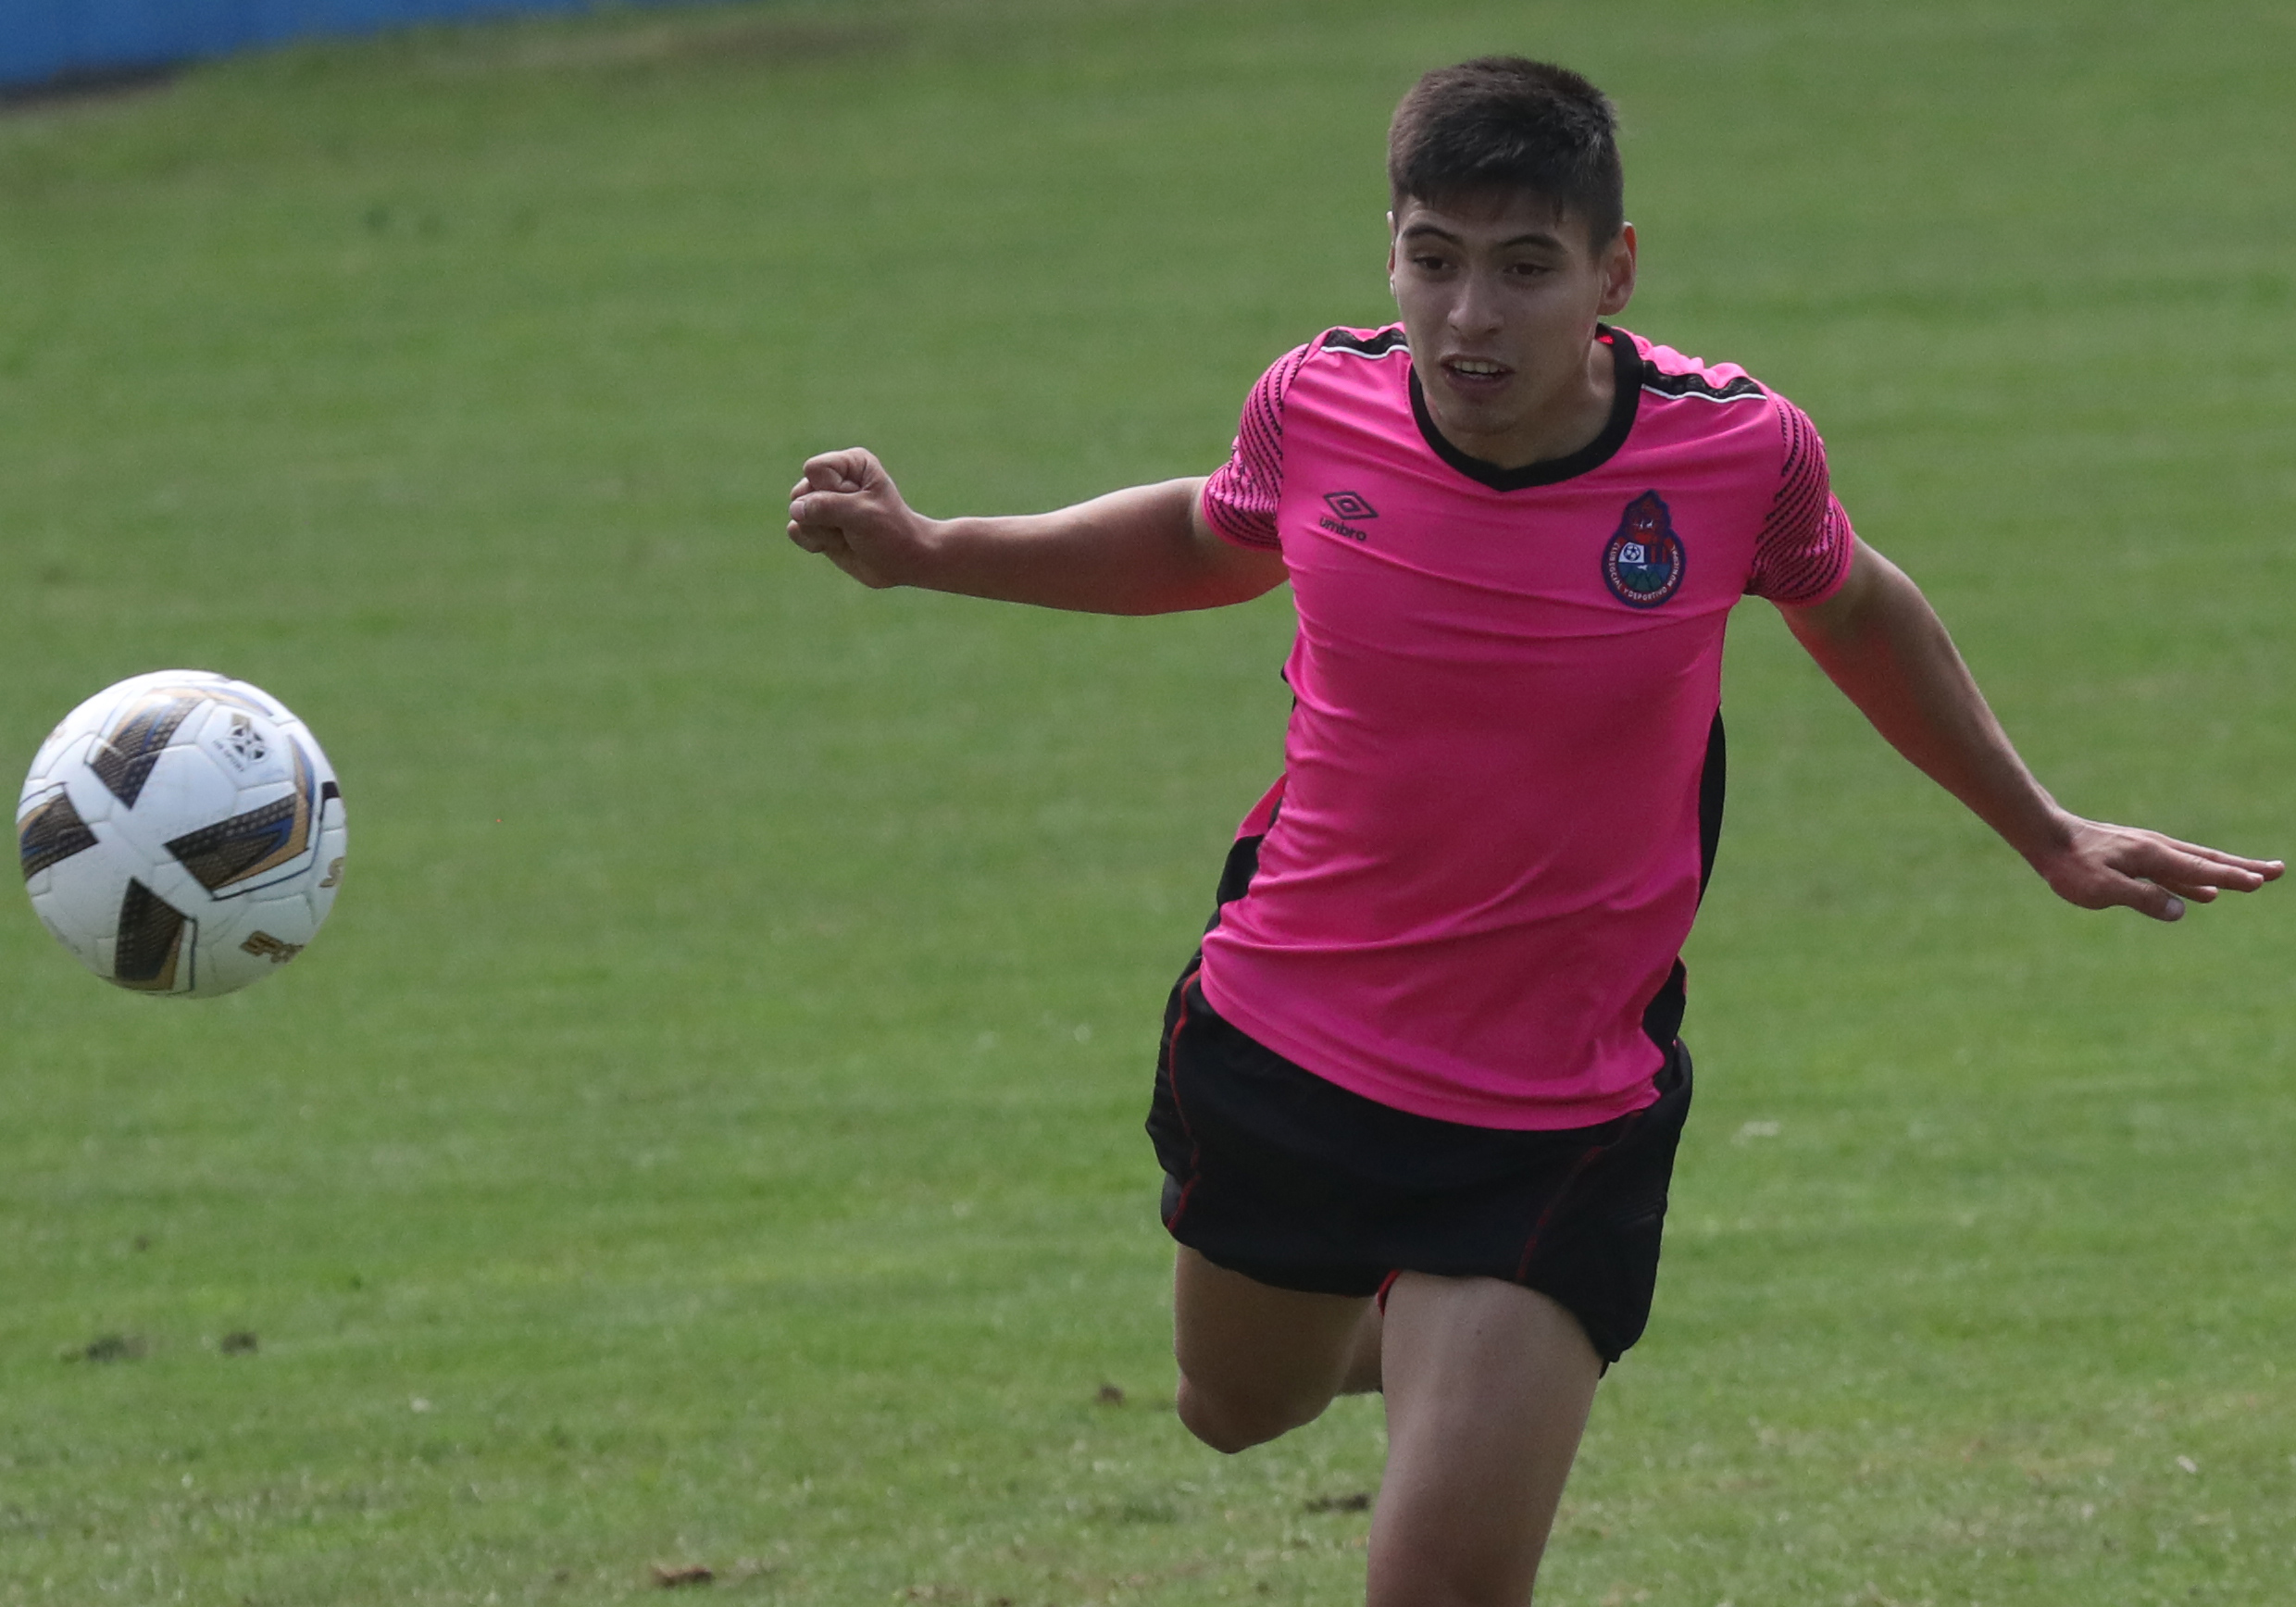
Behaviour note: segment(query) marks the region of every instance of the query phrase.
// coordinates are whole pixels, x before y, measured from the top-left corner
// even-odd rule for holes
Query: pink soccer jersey
[[[1616,360],[1616,404],[1601,437],[1573,456],[1508,471],[1464,455],[1438,434],[1417,389],[1403,329],[1332,330],[1271,367],[1252,392],[1232,456],[1204,488],[1204,514],[1229,541],[1282,552],[1299,619],[1286,674],[1294,697],[1282,778],[1242,823],[1240,837],[1260,836],[1255,874],[1205,938],[1203,984],[1213,1006],[1254,1038],[1323,1078],[1399,1110],[1486,1127],[1552,1128],[1593,1124],[1642,1107],[1681,1012],[1680,949],[1691,928],[1721,818],[1720,669],[1727,617],[1741,594],[1804,604],[1828,596],[1847,573],[1853,539],[1807,417],[1732,365],[1708,366],[1617,330],[1603,332]]]

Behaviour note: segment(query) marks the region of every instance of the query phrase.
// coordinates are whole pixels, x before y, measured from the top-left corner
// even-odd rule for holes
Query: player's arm
[[[2250,891],[2282,875],[2282,863],[2243,858],[2146,830],[2086,820],[2060,807],[2026,767],[1989,707],[1936,613],[1909,577],[1862,542],[1856,543],[1847,580],[1830,597],[1810,605],[1780,605],[1791,630],[1834,682],[1900,753],[1972,810],[2026,858],[2061,897],[2088,909],[2124,904],[2164,921],[2181,917],[2185,901],[2211,903],[2221,890]]]
[[[1143,615],[1214,607],[1255,598],[1286,579],[1280,554],[1235,545],[1213,529],[1201,509],[1202,479],[1177,480],[1120,490],[1070,507],[1037,515],[931,520],[910,509],[878,459],[866,450],[851,449],[812,457],[792,492],[788,536],[798,547],[825,556],[855,579],[873,588],[908,586],[1069,610],[1121,615]]]

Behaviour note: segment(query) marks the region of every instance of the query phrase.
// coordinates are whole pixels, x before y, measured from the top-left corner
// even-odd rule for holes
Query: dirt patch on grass
[[[139,1360],[148,1354],[148,1344],[141,1336],[130,1333],[106,1333],[95,1337],[85,1344],[66,1349],[61,1359],[70,1362],[107,1364]]]

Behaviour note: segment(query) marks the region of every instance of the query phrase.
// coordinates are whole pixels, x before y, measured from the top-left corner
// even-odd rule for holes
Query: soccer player
[[[2283,867],[2070,815],[2021,764],[1920,591],[1851,529],[1809,419],[1738,367],[1703,363],[1612,324],[1635,289],[1637,233],[1625,220],[1613,108],[1583,78],[1548,64],[1494,56],[1429,73],[1402,102],[1390,133],[1391,327],[1329,330],[1276,362],[1252,390],[1229,461],[1210,477],[1132,487],[1048,515],[934,521],[911,511],[877,459],[857,448],[811,458],[792,494],[789,536],[860,580],[1121,615],[1238,604],[1289,581],[1298,615],[1283,777],[1242,822],[1203,946],[1171,995],[1149,1119],[1176,1255],[1179,1415],[1207,1445],[1233,1453],[1310,1421],[1340,1392],[1383,1389],[1391,1443],[1367,1557],[1372,1607],[1512,1607],[1526,1601],[1600,1375],[1644,1329],[1675,1148],[1691,1092],[1679,958],[1715,852],[1724,791],[1719,670],[1727,618],[1741,595],[1761,596],[1889,742],[1995,829],[2064,899],[2175,920],[2224,890],[2256,890]]]

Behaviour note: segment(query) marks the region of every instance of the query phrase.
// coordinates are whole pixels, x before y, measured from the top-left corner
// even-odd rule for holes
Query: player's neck
[[[1491,420],[1459,416],[1439,386],[1423,386],[1430,416],[1441,435],[1463,454],[1506,471],[1571,456],[1593,443],[1607,427],[1616,396],[1616,357],[1612,347],[1596,339],[1589,343],[1584,359],[1544,394],[1534,398],[1516,417]]]

